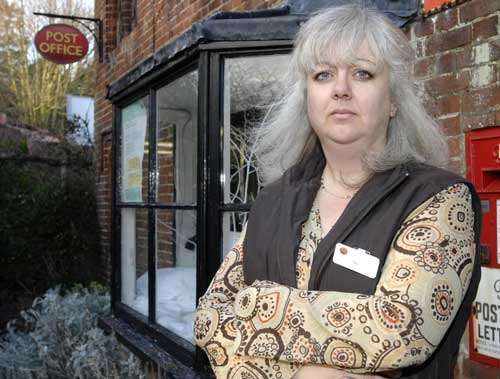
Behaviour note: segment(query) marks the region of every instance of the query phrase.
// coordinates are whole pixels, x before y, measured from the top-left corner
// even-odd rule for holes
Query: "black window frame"
[[[221,263],[222,253],[222,217],[225,212],[248,212],[252,203],[240,204],[223,204],[223,184],[219,178],[222,171],[223,148],[222,141],[223,125],[222,121],[223,113],[224,60],[229,58],[284,54],[290,53],[292,48],[292,40],[268,40],[266,41],[232,41],[210,42],[199,45],[142,78],[113,97],[112,187],[111,244],[112,285],[111,292],[112,313],[116,317],[131,326],[135,332],[149,337],[162,349],[188,367],[193,367],[198,371],[207,369],[208,361],[203,351],[164,327],[156,323],[156,288],[155,209],[184,209],[196,211],[196,230],[197,240],[196,263],[196,304],[206,290],[211,280]],[[156,91],[193,70],[198,69],[197,165],[197,189],[196,204],[160,204],[156,203],[157,167],[156,157],[157,145]],[[120,203],[117,182],[120,154],[119,145],[121,129],[121,109],[145,96],[148,97],[148,201],[144,203]],[[148,281],[149,311],[147,316],[143,315],[121,302],[121,208],[131,208],[148,209]]]
[[[218,112],[214,112],[214,119],[212,125],[218,125],[218,128],[212,126],[210,140],[211,146],[218,146],[219,148],[217,155],[218,160],[213,162],[213,167],[217,167],[217,171],[213,176],[219,178],[223,170],[223,157],[224,151],[223,140],[224,126],[222,120],[224,110],[223,95],[223,91],[225,83],[224,72],[224,61],[231,58],[252,57],[270,55],[288,54],[292,52],[290,47],[272,48],[272,50],[260,48],[247,49],[247,48],[233,49],[229,51],[225,50],[216,50],[212,51],[211,57],[214,61],[212,65],[220,68],[218,75],[212,77],[214,82],[218,83],[218,96],[210,96],[210,99],[216,99],[217,102],[214,102],[211,109],[218,109]],[[222,218],[224,213],[231,212],[249,212],[253,202],[226,204],[223,200],[224,189],[223,184],[219,179],[217,188],[219,190],[213,194],[213,199],[218,199],[217,203],[212,205],[211,209],[217,210],[217,215],[214,214],[212,220],[217,220],[218,242],[219,240],[218,248],[219,256],[222,257],[222,253],[228,253],[222,251],[222,247],[220,243],[222,240]],[[210,281],[221,263],[220,259],[218,265],[210,276]],[[204,290],[205,292],[210,282],[208,282]]]

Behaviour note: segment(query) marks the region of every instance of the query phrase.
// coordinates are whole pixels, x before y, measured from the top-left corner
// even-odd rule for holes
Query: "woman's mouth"
[[[355,115],[355,113],[347,109],[336,109],[338,110],[334,110],[331,114],[335,119],[347,119]]]

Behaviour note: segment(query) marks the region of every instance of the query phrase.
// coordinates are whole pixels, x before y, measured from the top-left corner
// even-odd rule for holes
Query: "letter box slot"
[[[496,192],[500,191],[500,170],[496,169],[483,169],[482,171],[481,169],[482,175],[482,187],[485,192]]]

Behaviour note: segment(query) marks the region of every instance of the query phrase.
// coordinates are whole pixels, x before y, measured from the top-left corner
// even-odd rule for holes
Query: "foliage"
[[[114,335],[107,335],[97,327],[97,317],[109,315],[110,298],[99,285],[90,290],[80,286],[64,294],[57,288],[47,291],[44,296],[34,300],[32,308],[21,313],[22,323],[10,322],[4,335],[0,337],[0,377],[5,378],[135,378],[145,378],[146,376],[139,360],[118,343]]]
[[[97,218],[94,173],[91,164],[92,157],[82,149],[66,157],[68,165],[52,167],[35,163],[30,164],[20,161],[2,161],[0,166],[0,243],[2,254],[0,254],[0,287],[17,294],[21,291],[30,296],[36,296],[58,283],[89,282],[96,279],[97,274],[99,246],[99,229]]]
[[[74,95],[84,96],[88,96],[92,97],[95,95],[96,87],[97,64],[95,60],[93,60],[84,64],[76,64],[75,68],[72,75],[72,79],[67,88],[67,93]]]
[[[88,119],[82,117],[77,115],[73,115],[72,119],[66,119],[65,134],[65,142],[70,145],[75,145],[84,146],[89,149],[93,149],[93,136],[89,127]],[[76,151],[73,148],[72,151]]]
[[[46,129],[60,137],[64,135],[66,95],[71,92],[76,95],[82,95],[93,96],[95,90],[96,68],[90,54],[82,61],[73,64],[63,65],[55,64],[44,59],[37,53],[31,41],[36,32],[51,20],[33,15],[33,11],[75,15],[90,17],[91,10],[85,8],[83,0],[22,0],[21,5],[17,7],[5,0],[0,0],[0,18],[0,26],[6,25],[10,28],[8,33],[0,33],[0,61],[2,65],[3,81],[0,77],[0,106],[8,110],[14,120],[18,123],[31,125]],[[92,44],[92,36],[88,39]]]
[[[20,25],[18,23],[21,17],[22,11],[21,7],[14,3],[6,0],[0,0],[0,67],[3,67],[0,71],[0,112],[6,112],[10,114],[14,114],[14,102],[15,100],[12,93],[8,89],[10,80],[6,68],[6,62],[5,62],[7,54],[13,59],[18,59],[19,53],[18,44],[14,35],[11,31],[19,29]]]

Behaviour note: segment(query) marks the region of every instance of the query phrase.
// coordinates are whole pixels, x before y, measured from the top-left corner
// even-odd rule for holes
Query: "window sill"
[[[111,316],[109,317],[100,317],[98,321],[98,326],[106,331],[115,333],[117,339],[143,361],[152,362],[157,369],[159,371],[168,373],[169,377],[175,378],[196,379],[204,379],[213,377],[206,374],[202,374],[196,371],[192,368],[185,365],[176,359],[171,355],[158,347],[154,340],[145,335],[141,334],[136,331],[127,323],[115,317]]]

